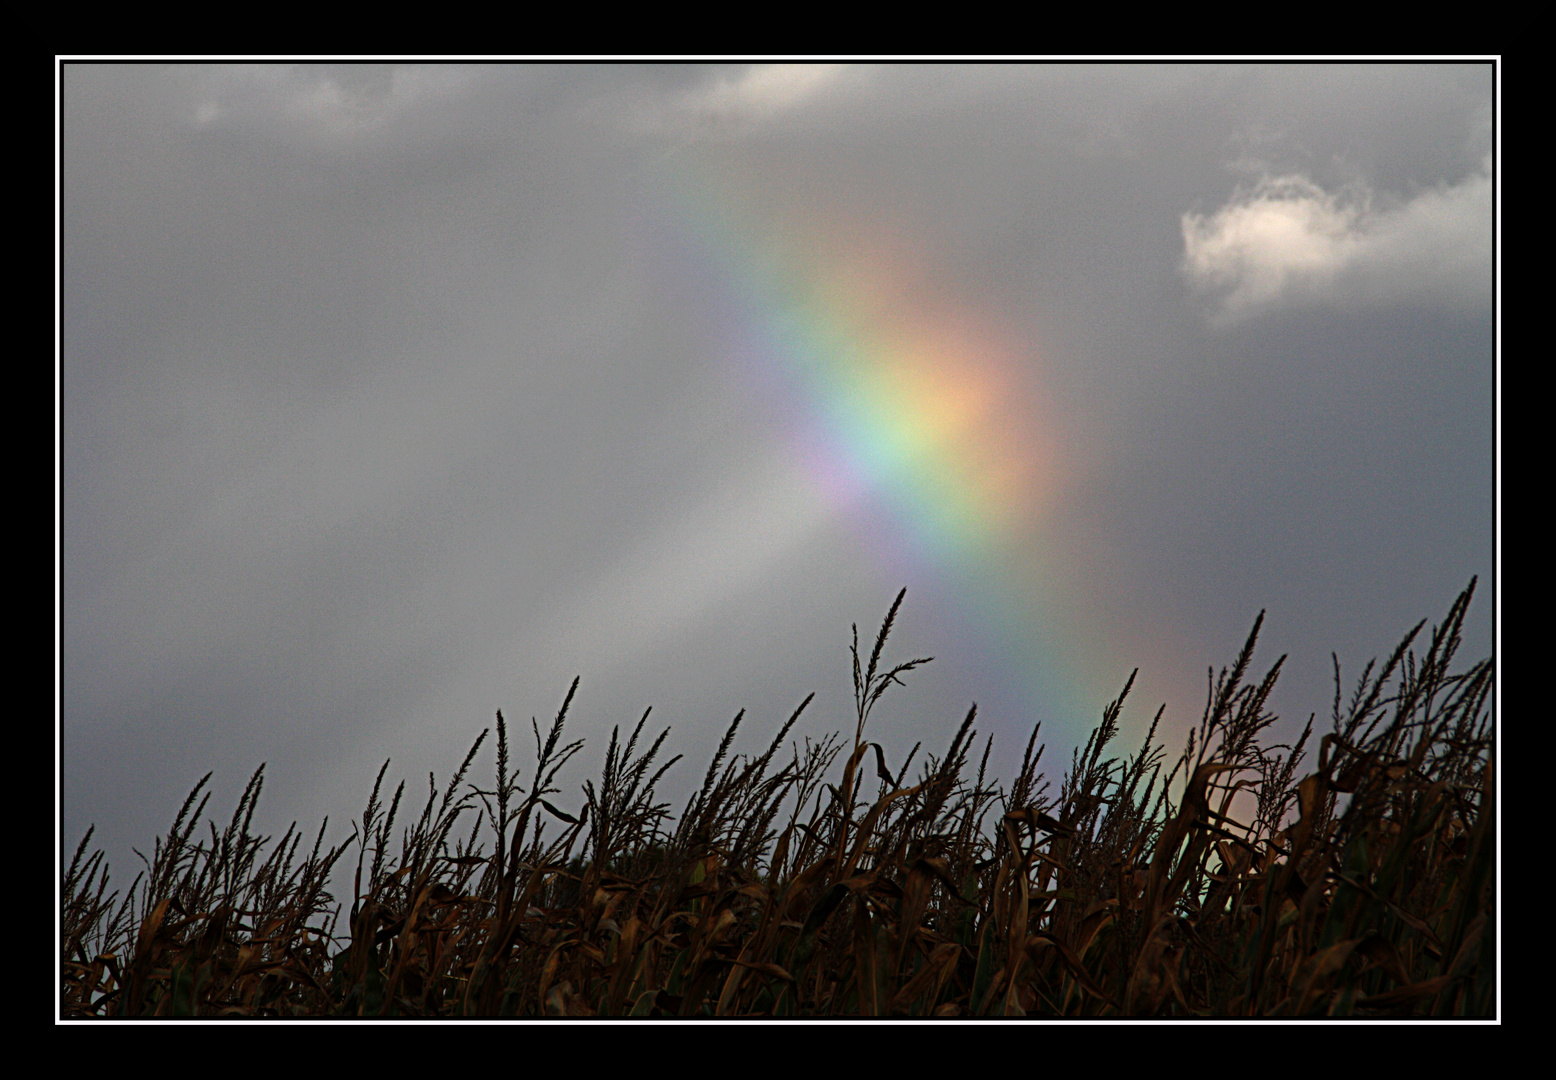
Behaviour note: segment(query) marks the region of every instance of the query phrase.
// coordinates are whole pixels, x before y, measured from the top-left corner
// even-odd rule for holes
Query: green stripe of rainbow
[[[671,188],[678,259],[698,263],[693,273],[727,333],[730,348],[752,375],[779,391],[796,452],[809,463],[819,489],[863,526],[875,557],[886,558],[905,583],[918,585],[928,576],[960,609],[956,627],[943,628],[989,659],[983,670],[996,684],[977,688],[981,716],[1025,737],[1035,719],[1062,742],[1082,741],[1130,669],[1108,659],[1102,676],[1097,651],[1108,637],[1072,598],[1084,595],[1085,562],[1063,552],[1046,523],[1064,508],[1065,483],[1060,425],[1039,389],[1043,364],[1030,343],[1011,341],[976,304],[965,301],[913,257],[912,246],[856,221],[790,221],[741,213],[736,197],[679,179]]]

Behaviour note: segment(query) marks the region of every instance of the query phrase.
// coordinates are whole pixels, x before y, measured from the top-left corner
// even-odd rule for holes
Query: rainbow
[[[1025,715],[983,716],[1025,739],[1033,720],[1043,720],[1046,741],[1082,742],[1139,657],[1122,666],[1083,601],[1086,577],[1102,571],[1063,548],[1050,527],[1055,515],[1066,512],[1067,481],[1062,424],[1042,392],[1044,360],[1036,345],[1001,332],[996,318],[962,295],[897,233],[868,220],[786,220],[780,212],[754,210],[751,198],[701,176],[677,175],[666,185],[675,262],[694,265],[698,286],[713,295],[731,355],[753,377],[777,392],[795,453],[807,463],[819,492],[859,524],[871,551],[907,583],[934,582],[961,609],[952,632],[991,659],[998,687],[986,687],[976,696]]]

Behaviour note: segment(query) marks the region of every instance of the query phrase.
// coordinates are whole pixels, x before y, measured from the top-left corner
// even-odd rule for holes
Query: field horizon
[[[656,788],[683,754],[665,758],[668,729],[613,729],[599,774],[581,785],[581,813],[559,807],[557,776],[585,747],[564,733],[578,678],[546,731],[532,720],[533,766],[513,764],[526,737],[496,712],[495,782],[467,781],[493,730],[483,730],[446,786],[431,777],[424,805],[402,781],[389,793],[387,760],[347,841],[330,847],[324,832],[250,833],[266,767],[255,771],[225,826],[207,817],[209,773],[197,783],[127,889],[116,886],[88,828],[62,872],[62,1017],[196,1016],[1036,1016],[1082,1018],[1250,1016],[1491,1017],[1496,1010],[1493,660],[1451,671],[1475,578],[1427,636],[1419,622],[1382,663],[1368,664],[1347,698],[1337,657],[1329,733],[1316,737],[1312,718],[1294,744],[1265,742],[1277,718],[1266,707],[1286,657],[1253,677],[1262,612],[1237,658],[1213,680],[1201,721],[1176,756],[1156,740],[1160,708],[1142,745],[1120,758],[1114,745],[1133,674],[1051,790],[1038,723],[1008,788],[986,773],[993,734],[978,731],[975,703],[941,752],[921,745],[894,762],[867,729],[877,702],[932,656],[891,663],[883,655],[907,590],[898,593],[866,654],[853,628],[854,732],[784,744],[815,695],[805,698],[761,755],[728,754],[746,712],[734,716],[695,793],[677,813]]]

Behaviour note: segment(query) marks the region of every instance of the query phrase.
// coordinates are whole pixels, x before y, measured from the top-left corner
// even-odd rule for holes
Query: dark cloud
[[[169,823],[185,790],[214,767],[219,801],[265,760],[269,821],[345,822],[390,754],[400,776],[450,772],[493,713],[546,716],[580,673],[574,730],[595,746],[650,705],[691,760],[745,707],[758,743],[812,689],[811,734],[848,724],[847,626],[871,632],[898,588],[910,587],[893,648],[938,657],[890,701],[879,735],[895,752],[941,738],[976,699],[1000,755],[1018,756],[1034,717],[1026,666],[1067,673],[1045,722],[1053,777],[1089,721],[1138,663],[1143,669],[1125,731],[1137,739],[1163,699],[1174,745],[1202,707],[1204,666],[1230,662],[1258,610],[1267,607],[1265,662],[1291,652],[1278,705],[1296,724],[1328,706],[1330,649],[1354,671],[1481,574],[1469,651],[1490,652],[1493,325],[1489,299],[1489,65],[767,68],[726,65],[160,67],[66,64],[63,83],[62,563],[64,843],[95,823],[117,866]],[[1010,356],[1010,399],[1053,419],[1057,512],[1027,537],[1042,597],[1024,628],[990,621],[954,567],[896,555],[902,518],[826,497],[800,428],[816,419],[751,342],[753,266],[829,243],[916,274],[920,314],[987,328]]]

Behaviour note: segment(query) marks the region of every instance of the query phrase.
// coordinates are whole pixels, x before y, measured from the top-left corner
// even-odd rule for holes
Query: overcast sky
[[[442,784],[495,713],[544,726],[581,675],[567,733],[588,740],[563,789],[598,775],[612,726],[649,720],[686,759],[664,782],[679,807],[735,713],[748,710],[735,752],[759,751],[807,693],[818,694],[794,736],[852,730],[850,623],[867,647],[898,589],[909,590],[886,659],[936,658],[885,697],[867,729],[896,768],[914,741],[939,754],[974,701],[996,775],[1008,781],[1038,720],[1051,784],[1136,666],[1118,753],[1134,753],[1159,705],[1171,757],[1204,709],[1207,667],[1230,665],[1260,609],[1268,609],[1255,672],[1290,653],[1273,704],[1290,738],[1313,711],[1328,731],[1334,650],[1348,679],[1480,575],[1461,665],[1491,654],[1494,547],[1493,71],[1489,64],[997,66],[133,66],[65,64],[62,95],[60,559],[62,844],[70,851],[92,822],[123,886],[206,771],[223,821],[255,767],[269,762],[257,827],[348,835],[385,757],[414,794],[432,769]],[[472,776],[490,787],[490,746]]]

